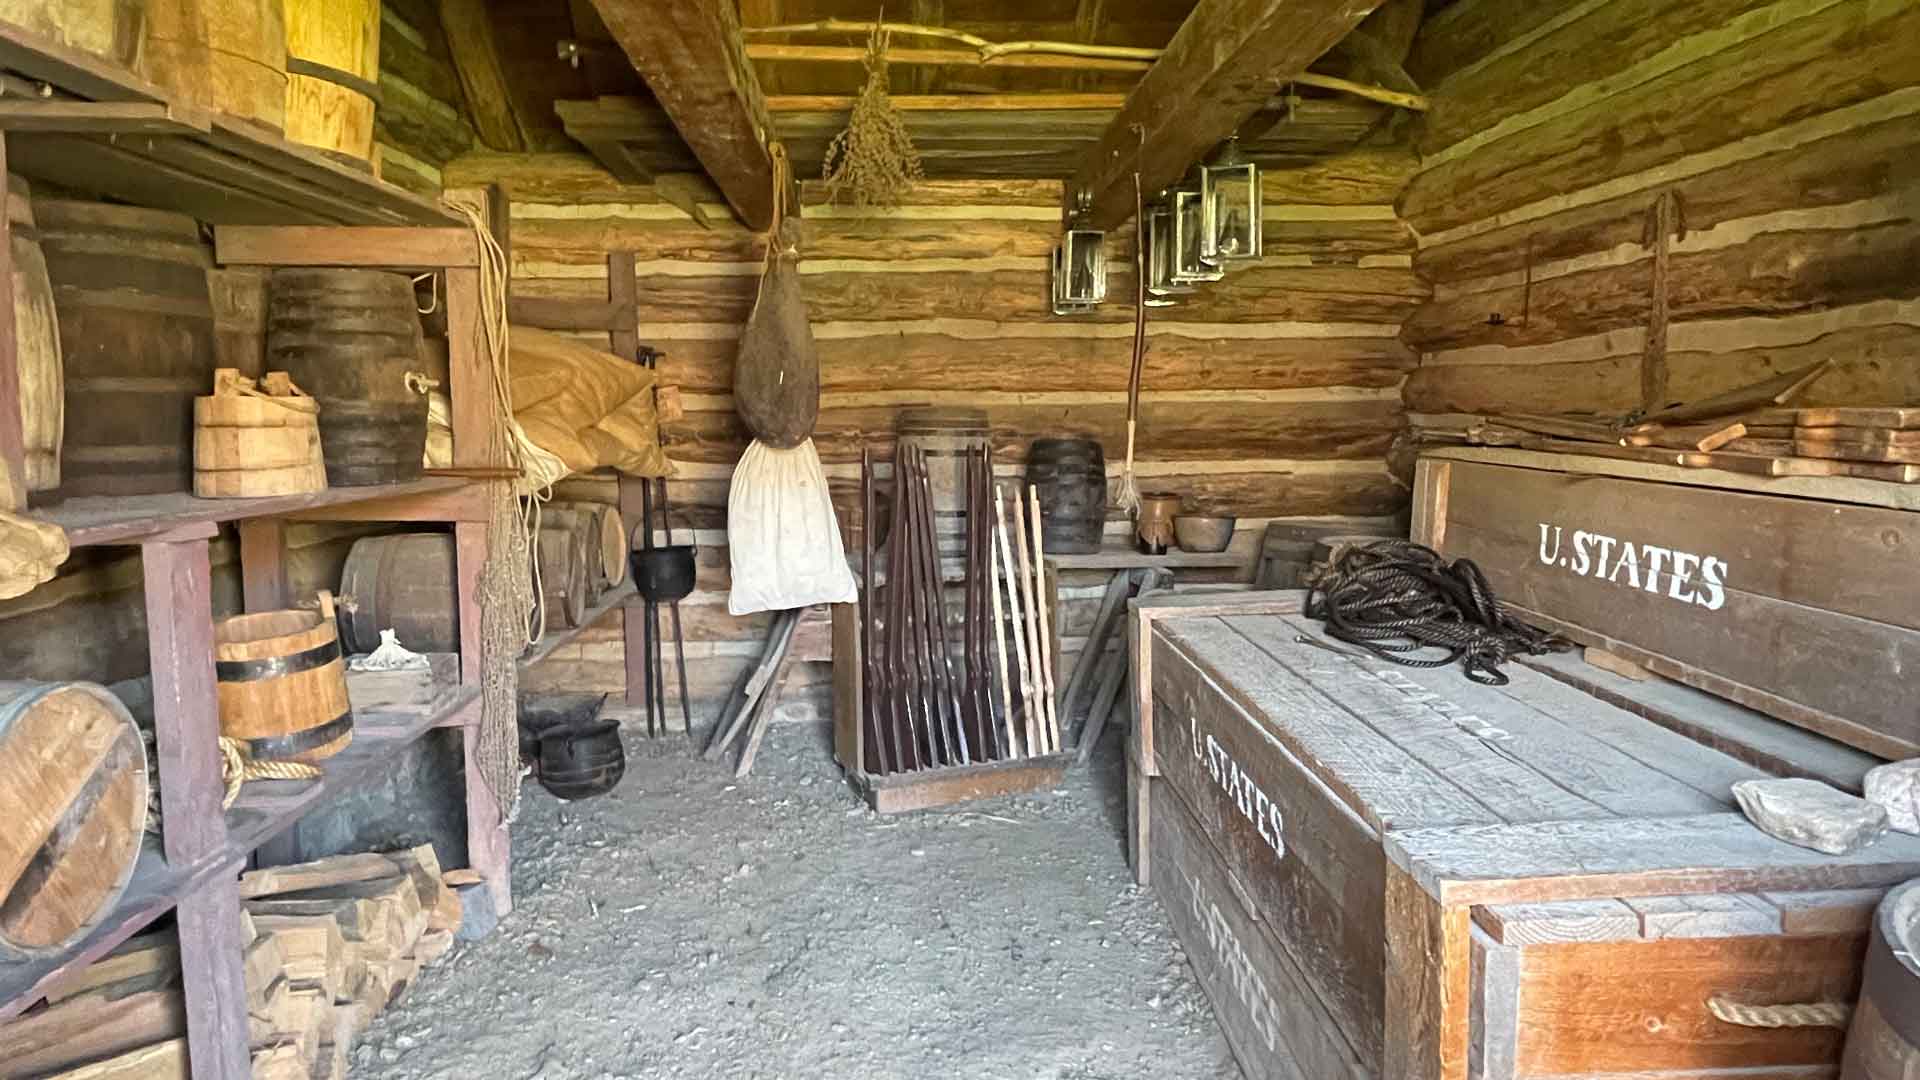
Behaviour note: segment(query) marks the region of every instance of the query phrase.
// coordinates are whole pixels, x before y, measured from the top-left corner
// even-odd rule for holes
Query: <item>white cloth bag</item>
[[[732,581],[727,610],[735,616],[828,603],[848,603],[857,600],[857,587],[847,561],[826,479],[811,438],[792,448],[779,450],[755,440],[743,454],[730,483],[727,525]]]

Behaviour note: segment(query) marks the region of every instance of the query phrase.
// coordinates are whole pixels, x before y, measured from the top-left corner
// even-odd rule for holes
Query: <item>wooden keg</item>
[[[610,504],[568,501],[550,503],[547,511],[565,510],[578,515],[583,524],[589,550],[588,565],[595,602],[599,595],[624,583],[628,575],[628,543],[622,518],[617,507]]]
[[[294,268],[276,270],[272,276],[268,318],[267,367],[286,372],[321,404],[320,427],[329,485],[337,487],[400,483],[421,477],[426,438],[428,401],[418,381],[422,333],[410,279],[404,274],[367,270]]]
[[[203,498],[257,497],[318,492],[327,488],[319,434],[317,402],[291,384],[283,372],[272,373],[261,387],[229,368],[217,371],[213,394],[195,399],[194,495]]]
[[[140,69],[147,78],[192,104],[257,123],[277,133],[283,129],[286,97],[286,33],[282,0],[149,0],[145,10],[146,32],[140,55]]]
[[[0,18],[62,45],[92,54],[124,67],[132,67],[139,50],[144,22],[141,0],[0,0]]]
[[[20,407],[25,447],[25,481],[28,492],[55,489],[60,485],[60,458],[64,416],[63,368],[53,290],[32,209],[27,181],[9,174],[7,200],[12,266],[14,324]]]
[[[354,601],[343,620],[349,652],[368,653],[380,645],[380,630],[394,629],[402,646],[416,652],[453,652],[459,649],[459,620],[456,549],[454,537],[448,532],[413,532],[358,539],[350,549],[342,574],[340,592]]]
[[[17,960],[64,949],[94,927],[119,901],[141,852],[149,802],[147,759],[140,732],[122,703],[102,687],[87,683],[0,682],[0,806],[6,809],[7,827],[0,831],[0,960]]]
[[[1913,1080],[1920,1075],[1920,879],[1889,891],[1877,911],[1865,964],[1862,991],[1852,1020],[1842,1062],[1842,1080]]]
[[[353,722],[331,595],[322,593],[321,611],[283,610],[236,616],[219,621],[215,627],[215,658],[221,734],[245,742],[252,756],[265,760],[318,761],[339,752],[351,743]]]
[[[381,7],[379,0],[285,0],[287,63],[285,135],[291,141],[310,145],[363,167],[370,165],[373,147],[375,104],[378,95]]]
[[[535,572],[543,627],[547,632],[575,628],[583,625],[590,602],[589,545],[586,532],[571,512],[546,508],[542,513],[535,544]]]
[[[965,531],[965,454],[989,447],[991,431],[986,411],[967,407],[921,407],[902,410],[895,425],[899,440],[918,446],[925,455],[938,545],[943,555],[958,556],[963,552]]]
[[[60,491],[65,495],[123,495],[190,490],[193,400],[211,387],[215,361],[212,314],[207,279],[212,255],[194,218],[169,212],[83,201],[35,199],[33,205],[54,294],[65,379],[65,412]]]
[[[247,376],[257,378],[264,373],[266,333],[268,268],[242,266],[215,268],[207,273],[214,325],[214,344],[217,368],[232,368]]]
[[[1090,438],[1042,438],[1033,441],[1026,464],[1026,483],[1037,491],[1043,518],[1045,552],[1049,554],[1097,552],[1101,548],[1107,508],[1107,490],[1104,451],[1100,441]]]

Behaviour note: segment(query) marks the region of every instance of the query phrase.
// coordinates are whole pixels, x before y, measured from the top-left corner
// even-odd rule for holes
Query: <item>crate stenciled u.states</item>
[[[1857,987],[1870,907],[1885,889],[1920,873],[1920,839],[1895,834],[1852,856],[1830,857],[1768,838],[1734,809],[1729,787],[1762,771],[1516,663],[1505,688],[1471,684],[1455,668],[1405,669],[1322,637],[1319,625],[1271,594],[1249,594],[1245,614],[1228,604],[1160,611],[1141,623],[1152,658],[1152,731],[1136,727],[1130,757],[1136,870],[1162,899],[1249,1077],[1433,1080],[1632,1077],[1696,1080],[1829,1075],[1841,1048],[1837,1029],[1766,1030],[1717,1019],[1709,1001],[1764,1005],[1850,1000]],[[1143,750],[1158,763],[1159,776],[1144,775]]]
[[[1414,540],[1479,564],[1502,599],[1529,620],[1623,656],[1660,674],[1889,759],[1920,755],[1920,703],[1908,685],[1920,663],[1920,505],[1920,486],[1831,478],[1760,478],[1583,456],[1461,449],[1424,457],[1418,467]]]

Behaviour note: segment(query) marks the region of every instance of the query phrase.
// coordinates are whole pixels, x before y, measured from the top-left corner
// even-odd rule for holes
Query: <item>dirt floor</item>
[[[904,1078],[991,1080],[1239,1080],[1240,1075],[1155,897],[1131,884],[1122,849],[1124,783],[1114,738],[1095,761],[1054,790],[888,819],[871,814],[842,783],[818,724],[776,726],[749,779],[695,759],[678,736],[651,742],[628,734],[628,773],[616,793],[583,803],[561,804],[531,785],[515,834],[516,912],[487,940],[459,946],[377,1022],[354,1052],[355,1075],[406,1078]]]

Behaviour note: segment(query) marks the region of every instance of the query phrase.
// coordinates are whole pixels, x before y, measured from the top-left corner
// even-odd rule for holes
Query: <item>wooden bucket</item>
[[[88,683],[0,682],[0,806],[6,807],[7,827],[0,830],[0,960],[25,958],[60,951],[87,933],[117,905],[142,851],[149,799],[147,760],[141,734],[123,704],[104,688]]]
[[[354,542],[342,572],[341,593],[353,601],[343,621],[349,652],[368,653],[380,644],[380,630],[394,629],[402,646],[416,652],[452,652],[458,650],[459,634],[456,546],[452,534],[444,532],[415,532],[363,538]]]
[[[55,489],[60,485],[60,455],[65,415],[62,360],[53,290],[32,209],[27,181],[9,174],[7,200],[12,265],[14,324],[19,394],[25,449],[25,481],[28,492]]]
[[[1842,1061],[1842,1080],[1912,1080],[1920,1075],[1920,879],[1888,892],[1877,912],[1864,969],[1862,992],[1853,1017]]]
[[[195,399],[195,495],[204,498],[247,497],[312,493],[327,489],[317,420],[318,405],[289,381],[284,372],[270,373],[262,390],[229,368],[216,373],[214,395]]]
[[[585,528],[570,511],[545,508],[542,513],[535,545],[536,572],[542,622],[545,631],[554,631],[580,627],[592,602],[590,597],[589,544]]]
[[[375,107],[378,91],[381,9],[380,0],[286,0],[287,67],[285,134],[289,140],[315,147],[360,166],[369,166],[373,147]]]
[[[211,385],[215,363],[212,314],[207,279],[212,256],[193,217],[168,212],[82,201],[35,199],[33,204],[54,294],[65,379],[65,414],[60,489],[64,495],[122,495],[190,491],[192,477],[193,401]]]
[[[988,414],[983,410],[963,407],[922,407],[901,410],[895,427],[900,440],[918,446],[925,455],[938,545],[942,555],[959,556],[964,548],[966,516],[964,486],[966,452],[976,452],[991,445]]]
[[[321,593],[321,611],[285,610],[235,616],[221,621],[215,626],[215,654],[221,734],[245,742],[252,756],[265,760],[318,761],[339,752],[351,742],[353,722],[332,597]]]
[[[283,129],[286,97],[286,34],[282,0],[161,0],[146,5],[146,33],[139,64],[144,76],[194,105],[255,122],[277,133]]]
[[[595,597],[626,582],[628,574],[628,543],[622,519],[617,507],[607,504],[587,502],[554,502],[545,512],[564,510],[578,515],[587,536],[588,568],[592,580],[591,591]]]
[[[427,398],[409,374],[420,370],[422,332],[410,279],[404,274],[383,271],[297,268],[276,270],[272,277],[268,321],[268,368],[285,371],[320,403],[320,427],[329,484],[336,487],[400,483],[421,477],[427,430]]]
[[[123,67],[132,67],[139,51],[144,21],[142,0],[0,0],[0,18],[63,45],[95,55]]]

